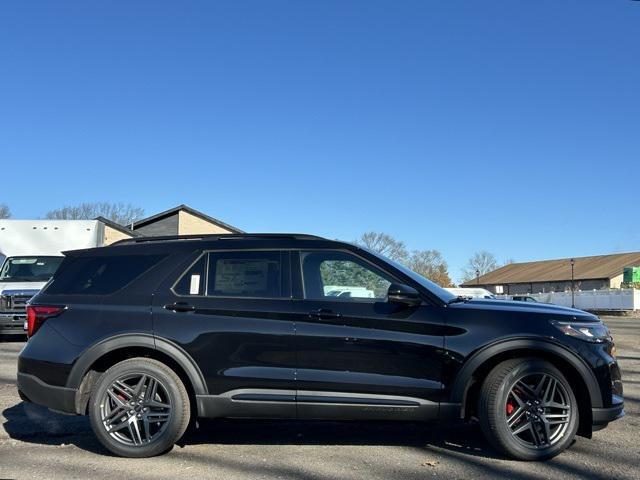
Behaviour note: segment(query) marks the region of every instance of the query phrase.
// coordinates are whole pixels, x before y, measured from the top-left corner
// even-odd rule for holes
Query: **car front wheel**
[[[570,384],[559,370],[549,362],[534,358],[523,358],[505,361],[496,366],[488,375],[480,391],[478,410],[481,427],[486,437],[495,448],[514,458],[524,460],[541,460],[553,457],[568,447],[574,439],[579,423],[579,414],[576,399]]]
[[[150,457],[168,451],[183,434],[189,422],[190,407],[188,394],[182,382],[175,372],[161,362],[146,358],[133,358],[121,362],[108,369],[99,379],[92,395],[89,407],[89,413],[92,429],[101,443],[109,450],[117,455],[127,457]]]

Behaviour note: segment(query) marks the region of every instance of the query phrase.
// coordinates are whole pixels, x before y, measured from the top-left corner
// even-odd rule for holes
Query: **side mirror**
[[[389,286],[387,298],[388,298],[388,302],[398,303],[410,306],[418,306],[422,301],[418,291],[407,285],[394,283]]]

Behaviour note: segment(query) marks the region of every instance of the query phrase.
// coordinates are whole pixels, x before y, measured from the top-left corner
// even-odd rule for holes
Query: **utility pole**
[[[476,282],[478,286],[480,283],[480,270],[478,269],[476,269],[476,276],[477,282]]]
[[[575,262],[574,258],[570,258],[571,272],[571,284],[572,304],[572,308],[575,308],[575,298],[574,277],[574,268]]]

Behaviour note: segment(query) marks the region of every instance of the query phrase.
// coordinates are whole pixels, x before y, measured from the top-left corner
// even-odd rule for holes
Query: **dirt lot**
[[[567,452],[550,461],[534,464],[506,460],[494,452],[485,442],[477,426],[463,424],[452,427],[411,424],[256,421],[209,421],[183,439],[182,444],[163,457],[139,460],[129,460],[109,456],[94,439],[86,418],[60,415],[39,407],[20,402],[15,388],[16,356],[24,343],[13,341],[0,343],[0,407],[2,426],[0,430],[0,478],[124,478],[157,479],[173,477],[237,479],[244,478],[284,479],[293,478],[308,480],[371,478],[420,479],[431,477],[460,478],[500,477],[513,479],[572,478],[640,479],[640,427],[640,319],[607,318],[616,338],[625,385],[626,417],[598,433],[590,440],[579,438]]]

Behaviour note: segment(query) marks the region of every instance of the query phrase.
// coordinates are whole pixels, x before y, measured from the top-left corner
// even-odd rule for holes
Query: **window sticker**
[[[269,266],[277,267],[277,262],[264,259],[249,260],[223,259],[219,259],[217,263],[215,279],[215,290],[230,294],[241,293],[254,293],[263,292],[267,290]]]
[[[189,293],[193,295],[197,295],[199,293],[200,289],[200,275],[198,274],[192,274],[191,277],[190,285],[190,289]]]

